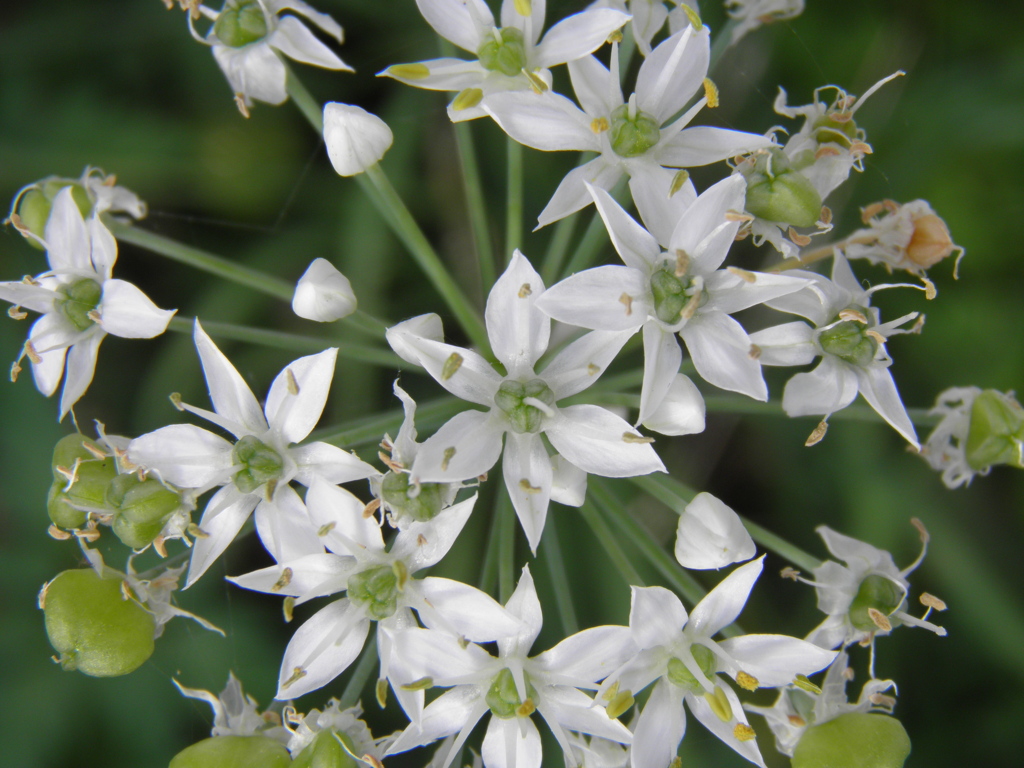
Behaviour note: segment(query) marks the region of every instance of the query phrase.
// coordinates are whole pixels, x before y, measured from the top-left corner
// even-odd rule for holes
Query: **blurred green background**
[[[142,226],[295,281],[314,257],[328,257],[353,281],[362,308],[393,321],[442,307],[353,182],[334,175],[319,141],[292,106],[257,105],[248,121],[240,116],[209,52],[190,38],[181,11],[167,12],[159,0],[59,0],[0,5],[0,201],[46,175],[78,176],[86,165],[98,165],[149,202],[151,213]],[[891,342],[895,378],[908,407],[929,407],[941,389],[971,384],[1011,391],[1024,385],[1024,275],[1019,230],[1023,218],[1024,12],[1018,4],[867,0],[854,4],[811,0],[803,17],[756,32],[728,53],[715,73],[723,106],[701,120],[760,133],[784,121],[770,111],[778,84],[786,86],[792,104],[809,103],[814,87],[833,82],[857,94],[898,68],[908,75],[877,93],[857,116],[875,150],[865,168],[831,198],[839,235],[857,226],[857,208],[883,198],[929,200],[967,253],[955,282],[948,262],[933,269],[939,299],[927,305],[918,291],[888,292],[877,297],[885,320],[915,309],[928,313],[924,333]],[[704,435],[658,442],[672,473],[821,557],[826,554],[812,528],[822,523],[891,550],[900,566],[916,557],[917,537],[907,520],[919,516],[933,534],[932,548],[911,583],[948,601],[945,639],[907,628],[880,642],[876,673],[899,683],[898,713],[914,743],[908,766],[1019,766],[1021,704],[1016,688],[1024,683],[1024,605],[1020,599],[1023,475],[1003,468],[952,492],[881,423],[834,420],[826,440],[812,450],[802,447],[816,420],[714,414]],[[178,602],[230,631],[226,640],[179,619],[170,624],[151,661],[127,678],[98,681],[53,665],[35,595],[44,581],[81,561],[76,545],[47,537],[45,507],[51,446],[71,425],[55,423],[56,403],[37,394],[27,373],[2,389],[0,457],[0,632],[3,764],[25,768],[100,765],[110,768],[163,767],[174,753],[208,733],[208,707],[179,697],[170,681],[220,691],[231,668],[263,705],[273,696],[280,655],[293,628],[282,624],[278,601],[229,587],[216,576],[243,572],[268,561],[258,544],[242,543]],[[469,293],[481,303],[487,289],[479,283],[445,97],[373,78],[385,66],[437,56],[437,41],[410,0],[318,0],[347,29],[340,55],[358,71],[347,75],[300,67],[299,75],[319,100],[357,103],[385,117],[397,136],[384,166]],[[106,339],[95,382],[75,411],[85,432],[97,418],[114,434],[135,435],[181,419],[166,398],[174,390],[196,405],[207,404],[201,373],[189,337],[172,333],[152,342]],[[321,329],[292,316],[289,307],[126,245],[115,271],[181,314],[376,344],[345,325]],[[574,594],[582,624],[625,621],[629,597],[577,512],[553,505],[550,521],[570,547],[567,565],[581,585]],[[818,621],[811,589],[776,578],[784,562],[772,555],[742,621],[746,631],[805,633]],[[395,404],[389,390],[395,371],[341,360],[323,425],[339,424]],[[495,238],[502,234],[505,141],[494,125],[474,124]],[[575,156],[526,152],[527,222],[532,221]],[[292,352],[225,343],[224,349],[260,398]],[[0,232],[0,277],[9,281],[45,270],[44,258],[9,227]],[[745,764],[698,725],[691,725],[682,751],[688,766]],[[487,513],[475,515],[445,573],[475,582]],[[652,501],[631,505],[671,546],[672,514]],[[0,322],[0,360],[15,360],[29,325]],[[411,371],[402,382],[416,396],[438,397],[438,387]],[[548,621],[538,651],[559,639],[554,603],[542,593]],[[526,234],[523,252],[539,261],[551,233]],[[781,765],[766,728],[755,720],[769,765]],[[549,20],[579,9],[575,2],[549,2]],[[722,27],[722,8],[704,1],[705,22]],[[767,371],[773,396],[780,396],[786,372]],[[885,270],[858,268],[859,277],[884,282]],[[725,171],[720,167],[694,175],[701,187]],[[754,265],[761,256],[741,246],[738,257]],[[376,450],[369,444],[356,447],[367,460]],[[779,321],[760,314],[750,324]],[[562,764],[553,750],[545,764]]]

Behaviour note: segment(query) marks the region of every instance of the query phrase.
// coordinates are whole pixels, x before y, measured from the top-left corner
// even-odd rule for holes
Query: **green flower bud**
[[[214,33],[218,40],[228,46],[238,48],[262,39],[266,36],[268,31],[266,18],[262,8],[256,0],[244,0],[240,2],[229,0],[219,14],[214,25]]]
[[[346,734],[333,730],[326,730],[319,733],[299,754],[291,765],[291,768],[358,768],[359,764],[349,754],[354,748],[350,737]]]
[[[398,594],[399,590],[398,577],[394,569],[388,566],[381,566],[356,573],[349,577],[347,584],[347,592],[350,600],[364,605],[372,618],[376,620],[382,620],[394,614],[397,609]]]
[[[82,185],[68,180],[55,178],[40,183],[23,192],[17,202],[17,213],[23,226],[40,238],[45,238],[45,230],[52,208],[52,202],[57,193],[67,186],[72,186],[72,197],[84,218],[89,216],[92,210],[93,204],[86,190]],[[33,239],[27,239],[33,247],[42,249],[41,245]]]
[[[77,432],[63,437],[54,448],[52,466],[54,481],[48,495],[47,508],[51,521],[60,528],[81,528],[85,523],[88,514],[76,507],[102,508],[106,507],[105,497],[107,485],[118,474],[114,457],[98,458],[104,451],[97,443]],[[90,446],[95,452],[88,450],[85,446]],[[69,487],[69,476],[73,478]]]
[[[433,519],[440,511],[443,505],[443,483],[420,483],[418,495],[409,497],[409,473],[391,471],[384,475],[381,486],[381,493],[383,501],[394,510],[399,517],[407,517],[420,522]]]
[[[237,472],[234,478],[235,486],[244,493],[251,493],[264,484],[281,476],[283,466],[283,462],[279,453],[253,436],[247,434],[234,445],[233,458],[236,464],[242,464],[244,468]]]
[[[1024,436],[1024,409],[1010,396],[995,390],[985,390],[974,399],[971,409],[965,452],[968,465],[976,471],[982,471],[995,464],[1007,464],[1023,468],[1021,447]]]
[[[503,719],[509,719],[520,716],[527,716],[533,712],[537,695],[537,691],[526,677],[527,699],[528,703],[524,703],[519,696],[512,673],[509,669],[505,668],[495,676],[489,688],[485,699],[492,713],[496,716]]]
[[[834,319],[835,324],[818,334],[818,342],[823,351],[859,367],[865,367],[873,361],[879,346],[878,341],[867,333],[868,329],[867,325],[854,320],[844,320],[837,323]]]
[[[502,382],[495,396],[495,403],[509,417],[512,430],[517,433],[536,433],[540,431],[545,413],[544,409],[524,402],[526,398],[531,398],[549,407],[554,405],[555,400],[554,393],[542,379],[534,379],[524,383],[507,380]]]
[[[792,760],[792,768],[901,768],[911,751],[910,740],[901,723],[893,717],[874,713],[850,712],[828,721],[808,728],[795,748]]]
[[[499,30],[497,36],[492,35],[488,37],[486,42],[478,49],[477,54],[481,65],[488,70],[498,72],[510,77],[518,75],[527,65],[523,33],[515,27],[507,27]]]
[[[758,155],[751,169],[744,172],[747,180],[746,211],[760,218],[785,225],[805,227],[814,225],[821,213],[822,201],[817,191],[808,179],[794,168],[782,150],[776,149]]]
[[[221,736],[208,738],[188,747],[173,757],[168,768],[289,768],[292,764],[287,750],[281,742],[264,736],[254,735],[252,736]]]
[[[117,511],[112,526],[114,533],[125,545],[139,550],[149,545],[161,531],[168,517],[181,506],[181,499],[179,494],[171,490],[154,478],[140,480],[135,474],[122,474],[112,479],[106,489],[106,503]]]
[[[97,307],[102,297],[102,286],[96,281],[90,278],[82,278],[60,289],[59,293],[64,297],[54,301],[55,307],[78,331],[86,331],[96,323],[90,315]]]
[[[65,670],[77,669],[87,675],[101,677],[125,675],[135,670],[153,654],[155,621],[152,615],[135,602],[124,598],[119,577],[100,578],[92,568],[65,571],[48,584],[42,600],[46,630],[51,644],[60,654],[60,663]]]
[[[855,628],[864,631],[875,631],[880,628],[872,619],[868,610],[875,609],[885,616],[889,616],[900,606],[905,596],[905,591],[902,586],[884,576],[877,574],[872,574],[865,578],[861,584],[855,597],[851,602],[848,614],[851,622]]]
[[[705,693],[705,688],[680,659],[672,657],[668,662],[667,675],[670,682],[692,693],[701,694]],[[690,646],[690,651],[696,664],[706,678],[710,680],[717,671],[717,660],[713,651],[702,645],[695,644]]]
[[[634,108],[630,117],[632,104],[623,104],[611,113],[608,138],[614,152],[623,157],[634,157],[644,153],[660,141],[660,126],[657,120],[650,115]]]

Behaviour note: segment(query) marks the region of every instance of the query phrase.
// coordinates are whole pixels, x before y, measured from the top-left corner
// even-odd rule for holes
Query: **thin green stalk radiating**
[[[495,257],[491,240],[486,209],[484,202],[485,197],[470,124],[466,122],[455,122],[454,126],[462,176],[466,195],[467,211],[478,258],[483,293],[485,296],[496,281]]]
[[[506,216],[506,243],[504,257],[506,265],[511,259],[514,251],[521,248],[522,243],[523,211],[523,146],[510,137],[507,142],[507,193]]]
[[[616,568],[627,584],[635,586],[644,586],[644,582],[621,547],[618,540],[613,534],[593,503],[587,500],[580,508],[580,513],[594,534]]]
[[[544,529],[541,554],[545,561],[552,584],[556,603],[563,632],[567,637],[575,634],[578,630],[578,624],[573,603],[570,584],[563,557],[556,525],[554,520],[549,516]]]
[[[502,604],[506,603],[514,591],[516,583],[515,572],[515,552],[516,526],[517,518],[509,494],[499,492],[494,506],[498,531],[498,565],[499,599]]]
[[[370,633],[359,660],[347,683],[340,699],[340,708],[352,707],[359,702],[362,692],[378,661],[376,633]]]
[[[341,424],[318,429],[311,433],[307,440],[324,442],[341,446],[351,446],[379,442],[386,431],[394,435],[404,420],[403,412],[391,412],[364,417]],[[436,426],[461,411],[465,409],[465,402],[453,397],[446,397],[417,405],[416,425],[426,431]]]

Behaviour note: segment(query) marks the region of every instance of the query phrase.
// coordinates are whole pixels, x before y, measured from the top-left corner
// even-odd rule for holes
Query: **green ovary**
[[[237,488],[244,493],[250,493],[254,491],[260,486],[280,477],[283,469],[283,461],[279,453],[252,435],[241,438],[235,445],[233,455],[235,465],[242,465],[242,469],[237,472],[234,478],[234,482]]]
[[[214,26],[214,33],[218,40],[230,47],[238,48],[263,39],[267,34],[267,23],[262,7],[254,0],[238,3],[229,1],[218,16]]]
[[[533,710],[533,706],[528,706],[529,712],[524,711],[524,703],[520,698],[515,683],[514,677],[509,669],[505,668],[493,679],[486,695],[486,702],[495,716],[503,719],[507,719],[530,714]],[[527,695],[527,702],[534,703],[537,697],[537,692],[527,677],[526,681]]]
[[[394,570],[387,566],[379,566],[352,575],[348,580],[347,591],[349,599],[364,606],[371,617],[376,620],[383,620],[393,615],[397,609],[398,595],[398,579]]]
[[[669,325],[676,325],[682,318],[683,312],[690,303],[695,292],[692,279],[684,275],[679,277],[670,268],[664,268],[655,272],[651,277],[650,283],[655,307],[655,313],[659,320]],[[698,306],[706,302],[707,298],[706,294],[702,291]]]
[[[498,72],[510,77],[518,75],[526,66],[526,54],[523,34],[518,28],[508,27],[496,31],[497,35],[491,35],[485,43],[479,48],[477,52],[480,63],[487,70]]]
[[[90,315],[98,306],[102,297],[102,286],[96,281],[89,278],[83,278],[69,284],[59,292],[64,296],[55,301],[55,306],[58,312],[64,317],[79,331],[86,331],[96,323]]]
[[[856,595],[851,603],[848,614],[851,622],[855,628],[864,631],[876,631],[879,627],[871,618],[869,610],[874,609],[887,616],[893,613],[901,604],[905,596],[905,592],[902,587],[887,577],[877,574],[871,574],[861,584]]]
[[[680,659],[674,657],[669,660],[668,665],[667,675],[670,682],[692,693],[701,694],[705,692],[704,687]],[[713,651],[702,645],[694,645],[689,648],[694,661],[705,677],[710,680],[717,671],[717,661]]]
[[[542,379],[534,379],[527,382],[505,381],[501,384],[494,398],[496,405],[508,416],[512,430],[517,433],[538,433],[541,429],[545,413],[542,409],[523,401],[529,398],[540,402],[547,406],[553,406],[555,401],[554,393]]]
[[[391,471],[384,476],[381,486],[381,495],[384,502],[400,516],[407,516],[417,521],[425,521],[433,519],[440,511],[443,505],[442,490],[444,485],[437,483],[420,483],[417,495],[410,495],[409,475],[404,472],[395,472]]]
[[[818,341],[823,351],[859,367],[865,367],[873,361],[879,347],[879,342],[868,334],[868,326],[857,321],[845,320],[834,324],[823,331],[818,337]]]
[[[623,104],[611,113],[608,137],[613,151],[621,157],[634,157],[644,153],[657,144],[660,139],[660,127],[658,121],[650,115],[639,110],[634,110],[631,117],[629,104]]]

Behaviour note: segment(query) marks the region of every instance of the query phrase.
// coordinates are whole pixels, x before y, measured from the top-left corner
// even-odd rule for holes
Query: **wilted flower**
[[[946,224],[924,200],[916,200],[902,205],[889,200],[866,207],[861,214],[868,228],[855,231],[846,241],[844,252],[848,259],[864,258],[873,263],[883,263],[890,269],[903,269],[921,277],[931,267],[957,250],[957,265],[965,250],[953,242]]]

